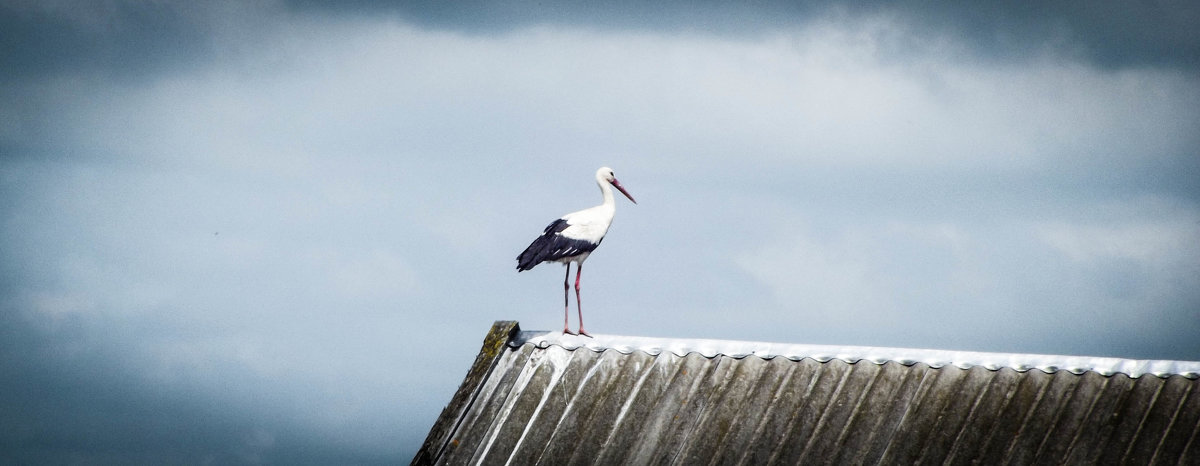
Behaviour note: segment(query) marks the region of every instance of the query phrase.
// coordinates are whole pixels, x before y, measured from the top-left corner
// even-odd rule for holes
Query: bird
[[[539,237],[532,242],[517,258],[518,263],[517,268],[518,272],[529,270],[544,262],[558,262],[566,265],[566,275],[564,279],[564,334],[577,334],[569,331],[569,285],[571,262],[576,264],[575,290],[579,320],[578,335],[591,337],[584,328],[580,298],[580,277],[582,264],[603,240],[612,222],[615,212],[615,200],[610,185],[618,190],[633,203],[638,204],[635,200],[617,180],[612,169],[607,167],[600,167],[595,174],[595,179],[601,190],[603,197],[602,205],[566,214],[550,223]]]

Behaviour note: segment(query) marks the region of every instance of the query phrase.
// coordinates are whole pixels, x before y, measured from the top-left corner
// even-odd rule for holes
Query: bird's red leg
[[[568,327],[569,309],[569,287],[570,265],[569,261],[566,265],[566,275],[564,279],[564,325],[563,334],[570,334],[574,335],[574,333],[570,332]]]
[[[582,317],[582,313],[580,295],[580,278],[582,266],[582,263],[577,263],[577,272],[576,276],[575,289],[577,297],[577,306],[579,318],[579,335],[591,337],[584,329]]]

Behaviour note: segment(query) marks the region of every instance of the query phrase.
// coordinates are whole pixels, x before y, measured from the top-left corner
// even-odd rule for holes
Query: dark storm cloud
[[[1042,2],[1020,3],[923,2],[801,2],[779,1],[731,2],[579,2],[566,3],[515,1],[422,2],[291,0],[287,3],[298,10],[373,15],[392,15],[429,27],[479,33],[500,32],[533,25],[559,25],[658,31],[702,31],[721,34],[757,34],[781,28],[792,28],[820,20],[879,15],[894,17],[915,26],[912,30],[924,32],[914,40],[945,39],[959,43],[978,55],[1006,60],[1053,51],[1062,51],[1104,68],[1151,66],[1194,69],[1200,65],[1200,34],[1193,25],[1200,23],[1200,7],[1195,2],[1170,0],[1154,2]],[[892,53],[903,54],[908,41],[898,40]]]
[[[193,15],[185,3],[153,2],[96,2],[62,3],[48,2],[44,5],[12,3],[0,4],[0,71],[0,75],[10,78],[18,78],[54,74],[96,73],[121,77],[168,69],[200,61],[211,55],[210,26],[204,18]]]
[[[386,2],[370,0],[335,2],[320,0],[290,0],[287,4],[298,10],[370,15],[396,15],[408,21],[429,27],[448,29],[471,33],[488,33],[503,32],[523,27],[543,25],[578,26],[611,29],[666,31],[694,30],[721,33],[744,33],[802,24],[816,17],[832,5],[818,2],[638,2],[634,1],[594,2],[473,1],[457,2]]]
[[[774,1],[740,2],[580,2],[568,3],[517,1],[420,2],[292,0],[281,6],[271,3],[256,4],[169,2],[11,2],[0,5],[0,72],[10,77],[93,71],[120,76],[132,76],[202,63],[222,51],[217,35],[249,35],[290,13],[316,15],[391,16],[426,27],[484,34],[502,32],[528,26],[550,25],[655,31],[700,31],[719,34],[754,34],[804,26],[812,21],[878,15],[898,18],[922,32],[918,37],[896,40],[888,53],[903,54],[912,40],[943,39],[958,43],[980,56],[1006,60],[1052,51],[1063,52],[1105,68],[1149,66],[1194,69],[1200,66],[1200,34],[1193,25],[1200,22],[1200,7],[1195,2],[1165,1],[1148,3],[1106,2],[999,4],[904,2],[833,2],[819,3]]]
[[[102,335],[84,326],[80,319],[68,317],[50,326],[29,325],[18,309],[0,308],[0,439],[0,464],[64,464],[81,462],[96,464],[391,464],[393,459],[333,444],[282,418],[257,410],[252,402],[253,396],[245,378],[229,377],[227,393],[223,396],[197,391],[164,390],[121,362],[128,359],[128,350],[101,336],[128,333],[127,325],[113,325]],[[3,285],[5,296],[15,295],[9,285]]]
[[[1194,25],[1200,22],[1200,7],[1195,2],[1167,0],[1151,2],[1057,2],[993,3],[949,2],[932,5],[928,2],[906,2],[894,7],[894,11],[905,19],[934,31],[943,31],[965,42],[980,54],[1002,58],[1041,53],[1048,50],[1063,49],[1101,67],[1114,68],[1147,66],[1188,68],[1193,69],[1200,65],[1200,34]]]

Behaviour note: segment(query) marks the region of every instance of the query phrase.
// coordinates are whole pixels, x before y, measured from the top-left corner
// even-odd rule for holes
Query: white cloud
[[[155,159],[176,156],[280,173],[319,167],[318,159],[379,154],[402,156],[522,156],[543,159],[585,143],[655,154],[664,161],[697,156],[705,160],[862,167],[965,166],[1028,170],[1106,164],[1176,153],[1197,141],[1184,122],[1197,120],[1200,91],[1192,78],[1150,69],[1111,73],[1046,56],[1020,65],[971,61],[952,48],[935,42],[896,58],[882,43],[917,34],[888,18],[825,24],[757,39],[730,39],[701,35],[601,32],[539,27],[493,36],[472,36],[424,30],[393,22],[317,22],[295,16],[290,28],[268,29],[261,47],[226,56],[208,72],[167,78],[147,88],[120,88],[105,82],[64,81],[44,92],[61,96],[65,90],[100,86],[59,104],[73,117],[78,139],[115,153]]]
[[[1172,264],[1190,264],[1200,267],[1200,211],[1185,206],[1175,205],[1154,199],[1137,199],[1112,205],[1097,205],[1094,214],[1082,219],[1045,221],[1039,223],[1034,227],[1040,240],[1074,262],[1092,263],[1112,259],[1127,259],[1152,268],[1161,269]]]
[[[1039,227],[1039,236],[1043,241],[1074,261],[1085,262],[1106,259],[1129,259],[1148,264],[1176,258],[1196,258],[1200,249],[1195,241],[1200,238],[1200,228],[1193,224],[1153,224],[1131,223],[1115,225],[1080,225],[1051,222]]]
[[[830,320],[851,315],[886,313],[893,307],[887,300],[887,284],[877,281],[878,271],[868,257],[864,258],[862,244],[852,240],[817,242],[802,234],[795,234],[739,256],[734,260],[743,270],[763,283],[771,290],[777,300],[786,307],[800,311],[811,317]]]

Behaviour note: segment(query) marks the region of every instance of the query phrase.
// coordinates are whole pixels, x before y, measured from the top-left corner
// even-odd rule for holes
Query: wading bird
[[[543,262],[560,262],[566,266],[566,276],[564,280],[564,334],[574,334],[568,329],[569,315],[569,289],[570,265],[573,261],[577,267],[575,286],[579,319],[579,335],[590,336],[584,329],[580,299],[580,276],[583,262],[602,241],[612,221],[615,211],[614,197],[609,185],[613,186],[635,204],[636,202],[617,180],[609,167],[601,167],[594,176],[603,194],[603,203],[597,206],[565,215],[549,224],[541,236],[534,240],[517,258],[518,263],[517,268],[518,272],[528,270]]]

